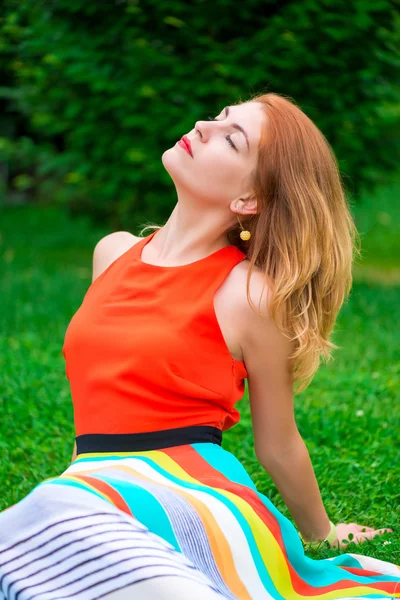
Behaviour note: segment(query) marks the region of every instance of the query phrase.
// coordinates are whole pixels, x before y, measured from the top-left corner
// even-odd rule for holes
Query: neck
[[[152,247],[152,257],[158,260],[166,262],[176,260],[177,262],[194,261],[209,255],[223,247],[230,245],[226,232],[230,224],[218,222],[212,214],[203,214],[201,218],[196,215],[188,215],[177,203],[167,222],[155,235],[151,243]]]

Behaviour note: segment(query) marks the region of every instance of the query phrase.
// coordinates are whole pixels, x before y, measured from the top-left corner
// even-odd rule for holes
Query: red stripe
[[[382,574],[381,573],[370,570],[364,569],[360,567],[348,567],[342,566],[341,568],[352,573],[356,575],[363,576],[373,576],[371,577],[377,576],[381,576]]]
[[[333,591],[352,588],[368,587],[372,590],[378,590],[393,593],[398,589],[398,583],[392,582],[368,583],[364,584],[345,579],[327,586],[320,586],[310,585],[300,578],[289,561],[278,521],[262,502],[255,491],[244,485],[233,482],[212,466],[190,445],[166,448],[161,451],[169,456],[193,478],[207,486],[219,488],[234,493],[247,502],[253,509],[273,535],[277,541],[285,558],[290,575],[293,588],[297,594],[310,597]],[[333,566],[340,569],[351,572],[351,569],[330,563],[327,567]],[[359,569],[360,573],[354,573],[367,576],[374,572]],[[381,576],[383,574],[375,574]]]
[[[127,504],[123,498],[112,486],[105,482],[95,477],[90,476],[86,475],[73,475],[77,478],[90,485],[96,489],[103,494],[106,494],[111,500],[114,505],[121,510],[131,516],[134,516],[132,512]]]

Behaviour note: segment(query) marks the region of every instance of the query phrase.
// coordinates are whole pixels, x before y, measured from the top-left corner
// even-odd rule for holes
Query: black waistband
[[[188,426],[186,427],[140,433],[118,434],[85,434],[76,436],[77,455],[84,453],[113,452],[125,452],[144,451],[201,442],[209,442],[221,445],[222,441],[222,432],[219,428],[212,426]]]

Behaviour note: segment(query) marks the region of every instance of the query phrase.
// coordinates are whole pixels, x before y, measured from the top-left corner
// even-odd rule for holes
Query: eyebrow
[[[236,129],[243,133],[245,137],[247,145],[248,150],[249,152],[249,143],[248,136],[245,130],[239,125],[235,123],[234,122],[231,126]],[[228,106],[223,109],[224,111],[225,109],[225,117],[228,117],[230,107]]]

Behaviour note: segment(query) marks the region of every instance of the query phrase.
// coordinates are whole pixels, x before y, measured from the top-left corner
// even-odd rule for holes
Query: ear
[[[251,214],[257,214],[257,201],[255,197],[249,193],[250,194],[243,194],[239,197],[232,201],[231,205],[231,209],[239,214],[244,214],[242,215]]]

